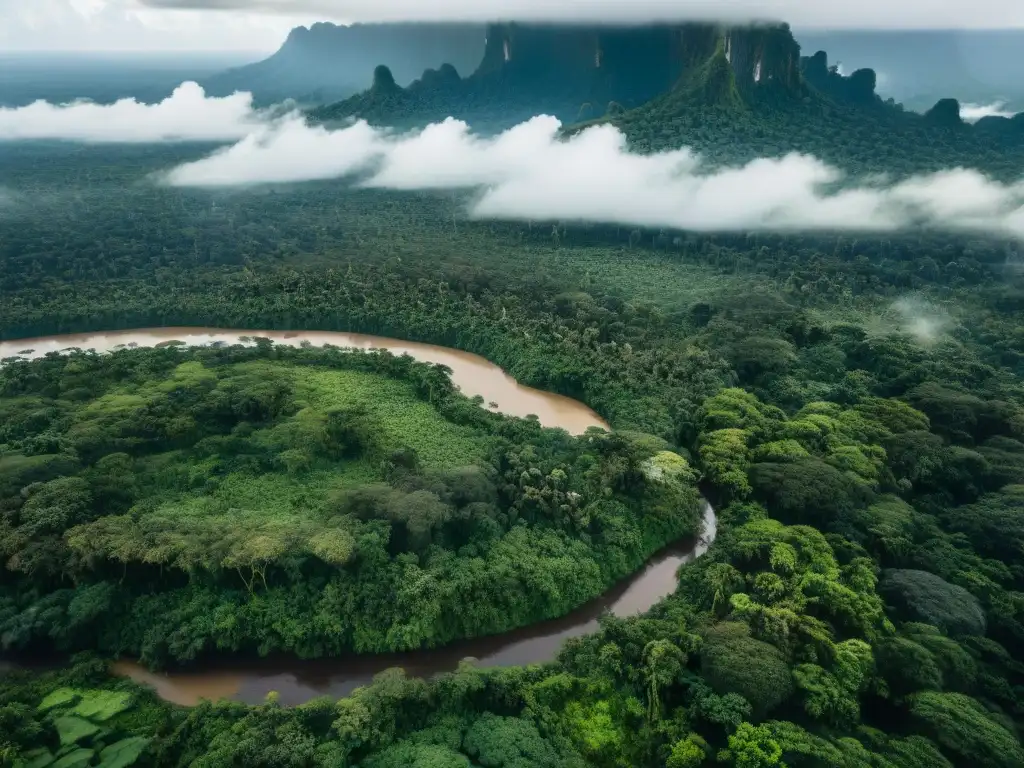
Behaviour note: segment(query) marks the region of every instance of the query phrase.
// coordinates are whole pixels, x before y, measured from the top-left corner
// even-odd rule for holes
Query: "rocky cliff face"
[[[547,94],[560,94],[577,102],[614,100],[626,103],[641,103],[670,87],[681,71],[682,63],[674,30],[666,25],[629,28],[510,24],[491,24],[487,29],[485,50],[481,63],[469,79],[478,86],[490,89],[501,87]]]
[[[694,104],[741,108],[744,97],[760,91],[803,93],[799,48],[787,25],[730,27],[708,24],[666,24],[626,27],[500,23],[488,25],[480,64],[465,79],[458,79],[452,66],[430,69],[395,98],[375,99],[376,88],[321,111],[316,116],[328,120],[357,115],[382,122],[395,118],[437,119],[449,115],[464,117],[482,113],[527,116],[543,111],[569,123],[635,107],[664,96],[671,99],[670,109],[687,109]]]
[[[800,48],[787,25],[773,26],[756,26],[727,29],[724,33],[726,56],[730,63],[738,86],[742,89],[771,84],[796,92],[800,87]]]
[[[924,30],[912,31],[878,30],[866,31],[798,32],[797,37],[806,52],[827,51],[832,62],[841,62],[846,73],[869,66],[879,73],[879,87],[884,97],[890,96],[916,109],[925,109],[942,96],[955,96],[963,101],[981,103],[994,98],[1024,98],[1024,81],[1020,76],[1020,53],[1024,48],[1024,29],[998,30]]]
[[[499,78],[549,89],[588,89],[621,102],[642,102],[666,91],[692,71],[705,65],[722,49],[740,89],[771,83],[796,90],[800,86],[799,47],[786,25],[770,26],[725,27],[706,24],[651,25],[627,28],[544,25],[493,24],[488,27],[484,57],[473,78],[479,80]]]
[[[818,51],[812,56],[801,59],[802,72],[807,83],[821,92],[833,98],[862,105],[874,103],[880,100],[876,93],[877,77],[873,69],[858,69],[848,76],[841,75],[835,65],[830,66],[826,52]]]
[[[924,116],[926,120],[933,124],[949,128],[961,128],[966,125],[962,120],[960,114],[960,104],[958,100],[953,98],[945,98],[939,100],[933,107],[926,112]]]

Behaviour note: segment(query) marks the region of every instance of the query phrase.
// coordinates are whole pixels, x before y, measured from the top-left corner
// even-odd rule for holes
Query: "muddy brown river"
[[[536,415],[542,425],[562,428],[574,434],[581,434],[592,426],[607,428],[607,424],[592,410],[574,399],[521,385],[499,367],[480,356],[450,348],[369,335],[336,332],[243,330],[198,327],[194,328],[172,327],[40,337],[0,342],[0,359],[20,355],[32,358],[41,357],[48,353],[76,348],[105,352],[124,347],[151,347],[176,341],[192,345],[219,343],[236,344],[242,339],[270,338],[277,344],[297,346],[307,342],[315,346],[329,345],[367,350],[386,349],[397,355],[408,354],[420,361],[444,365],[451,369],[453,382],[469,397],[480,395],[487,404],[495,403],[498,411],[516,417]]]
[[[564,617],[495,636],[462,641],[443,648],[391,654],[354,655],[320,660],[298,660],[292,657],[252,660],[228,659],[168,673],[154,673],[131,661],[115,662],[112,671],[154,688],[163,699],[184,705],[193,705],[204,699],[232,699],[252,704],[262,703],[269,692],[276,692],[282,705],[297,705],[323,695],[339,698],[372,681],[375,675],[387,669],[401,666],[409,676],[428,677],[455,670],[463,659],[472,658],[479,667],[515,666],[553,661],[565,640],[597,630],[599,616],[607,610],[623,618],[643,612],[676,590],[678,569],[705,553],[716,534],[716,517],[709,504],[705,504],[703,533],[698,540],[670,547],[653,557],[643,570],[609,592]]]
[[[471,658],[480,667],[512,666],[553,661],[565,640],[594,631],[605,610],[622,617],[644,612],[675,590],[677,569],[703,555],[715,538],[718,523],[713,508],[705,501],[702,532],[697,539],[671,546],[654,556],[645,568],[598,598],[566,616],[499,635],[458,642],[444,648],[396,654],[355,655],[307,662],[290,657],[259,659],[223,659],[165,673],[154,673],[132,661],[116,661],[112,671],[154,688],[163,699],[183,705],[194,705],[204,699],[232,699],[254,704],[262,702],[270,691],[276,692],[283,705],[297,705],[323,695],[342,697],[388,668],[401,667],[411,676],[429,677],[456,669],[463,659]],[[256,337],[268,337],[276,343],[298,346],[304,343],[363,349],[387,349],[396,354],[406,353],[423,362],[443,364],[452,370],[452,380],[468,396],[481,395],[487,404],[504,413],[522,417],[535,414],[543,425],[581,434],[590,426],[609,427],[594,411],[576,400],[523,386],[497,366],[479,356],[449,348],[368,335],[332,332],[259,331],[204,328],[157,328],[0,341],[0,359],[18,355],[33,358],[73,348],[103,352],[125,347],[150,347],[178,340],[190,345],[249,342]]]

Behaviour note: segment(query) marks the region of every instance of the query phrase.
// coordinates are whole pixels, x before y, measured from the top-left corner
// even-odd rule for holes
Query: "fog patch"
[[[960,111],[961,119],[969,123],[974,123],[985,117],[996,117],[1011,118],[1017,113],[1008,108],[1007,101],[996,101],[989,104],[982,105],[970,103],[961,104]]]
[[[203,88],[194,82],[185,82],[176,88],[172,94],[161,102],[148,104],[129,97],[106,105],[82,100],[64,104],[53,104],[43,101],[16,108],[0,108],[0,140],[63,140],[90,143],[149,143],[175,141],[236,141],[249,135],[262,124],[290,110],[291,105],[279,106],[271,110],[255,110],[251,93],[238,93],[222,98],[207,96]]]
[[[205,158],[184,164],[157,176],[157,180],[170,186],[191,187],[229,187],[320,180],[344,177],[359,171],[383,154],[387,134],[361,122],[342,130],[330,131],[321,127],[307,126],[301,118],[293,117],[265,127],[229,147],[217,151]]]
[[[0,185],[0,217],[6,216],[14,212],[19,205],[20,201],[20,196],[13,191]]]
[[[929,0],[862,0],[856,3],[830,3],[817,0],[683,0],[577,0],[570,2],[552,0],[433,0],[281,0],[140,0],[150,7],[259,13],[304,14],[349,22],[406,21],[491,21],[495,19],[515,19],[519,21],[567,21],[636,23],[671,21],[751,22],[784,20],[796,27],[829,29],[850,28],[859,30],[877,28],[902,29],[992,29],[1024,26],[1024,7],[1007,0],[974,0],[970,3]]]
[[[843,231],[885,233],[913,227],[1024,237],[1024,183],[1002,184],[974,170],[959,168],[895,181],[879,176],[855,180],[814,157],[796,153],[725,168],[709,166],[698,153],[686,148],[651,154],[631,152],[624,135],[612,125],[593,126],[567,139],[561,137],[558,119],[540,115],[493,137],[476,136],[465,122],[450,118],[419,131],[401,132],[375,128],[362,121],[333,131],[292,115],[260,128],[234,145],[162,173],[160,183],[185,187],[236,187],[349,177],[356,186],[395,190],[479,190],[466,211],[471,218],[497,220],[565,221],[604,223],[694,231]]]
[[[954,323],[948,313],[924,300],[916,297],[904,297],[893,303],[891,309],[895,312],[900,331],[911,336],[919,343],[926,346],[932,345],[944,337],[952,330]]]
[[[1017,247],[1008,247],[1006,260],[1004,266],[1004,270],[1009,273],[1015,275],[1024,274],[1024,249],[1018,243]]]

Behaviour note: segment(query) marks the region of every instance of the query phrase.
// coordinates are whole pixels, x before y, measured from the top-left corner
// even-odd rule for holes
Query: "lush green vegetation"
[[[150,221],[118,216],[114,181],[140,174],[127,162],[61,218],[65,247],[47,252],[26,228],[46,226],[38,213],[7,224],[18,245],[6,261],[4,326],[19,334],[165,321],[244,326],[347,328],[435,341],[485,353],[525,381],[587,400],[617,426],[658,436],[692,461],[723,510],[722,534],[709,556],[683,572],[680,592],[644,618],[605,621],[600,634],[569,644],[558,664],[544,669],[463,672],[430,683],[389,677],[342,703],[318,702],[295,710],[222,704],[182,712],[92,671],[8,678],[4,699],[14,752],[60,746],[55,713],[35,710],[54,687],[130,691],[143,709],[107,738],[147,738],[145,758],[158,764],[429,765],[704,765],[874,765],[1015,764],[1019,754],[1022,590],[1016,533],[1024,468],[1019,287],[1005,243],[914,235],[891,239],[665,236],[608,229],[474,225],[444,217],[453,201],[431,196],[343,195],[331,184],[258,199],[149,190]],[[122,351],[110,358],[55,358],[4,370],[11,403],[46,397],[45,421],[16,421],[79,459],[23,496],[15,480],[5,520],[19,527],[70,481],[94,494],[72,522],[96,533],[103,458],[81,450],[79,421],[110,413],[111,400],[195,380],[197,405],[227,382],[247,383],[247,370],[279,370],[292,403],[310,403],[325,376],[354,382],[386,364],[391,385],[422,408],[431,430],[387,429],[392,410],[363,414],[374,419],[369,453],[298,470],[318,478],[295,521],[344,518],[327,483],[388,483],[355,502],[427,486],[434,494],[468,461],[491,473],[526,460],[546,478],[558,464],[587,492],[589,455],[616,478],[621,457],[638,462],[666,444],[640,437],[570,439],[445,396],[437,402],[408,382],[428,369],[392,359],[270,349]],[[391,530],[387,546],[355,535],[356,547],[377,547],[388,612],[350,613],[315,588],[356,565],[330,566],[289,531],[287,564],[238,573],[221,563],[188,581],[172,567],[113,560],[84,576],[83,562],[55,559],[81,586],[19,594],[5,612],[7,641],[145,652],[153,662],[220,648],[284,648],[310,655],[346,647],[394,647],[471,632],[497,617],[482,606],[388,635],[403,595],[420,604],[409,567],[464,585],[466,545],[454,544],[458,513],[422,539],[378,505],[370,520],[348,513],[349,531]],[[527,590],[544,596],[517,620],[537,619],[558,602],[544,583],[598,590],[615,569],[632,570],[647,546],[618,559],[599,552],[568,577],[516,535],[557,536],[575,549],[586,542],[564,519],[539,515],[503,534],[500,511],[492,557],[537,574]],[[161,448],[110,445],[129,456],[138,500],[164,494],[211,501],[242,492],[221,476],[213,492],[161,474]],[[283,443],[253,441],[254,434],[285,434],[301,411],[286,411],[245,438],[261,475],[260,504],[285,503],[290,484]],[[203,440],[231,468],[230,420],[209,437],[190,436],[173,466],[203,466]],[[280,251],[242,256],[236,232],[278,227]],[[381,467],[381,458],[416,438],[419,468]],[[149,244],[186,219],[194,225],[189,241],[171,240],[154,265]],[[496,510],[508,511],[525,491],[493,481]],[[350,382],[317,408],[358,406],[358,387]],[[133,601],[130,586],[144,578],[161,585],[158,596]],[[36,184],[67,177],[57,164],[41,168]],[[4,433],[11,453],[25,453],[22,436]],[[228,614],[240,631],[225,633],[214,617]],[[316,239],[296,240],[304,216]],[[630,510],[624,535],[642,532]],[[438,428],[464,439],[432,440]],[[634,511],[635,487],[620,502]],[[892,305],[913,290],[916,302]],[[8,585],[28,577],[9,570]]]
[[[771,86],[745,91],[743,102],[727,98],[729,90],[709,101],[705,89],[681,87],[635,110],[607,119],[622,129],[634,147],[642,151],[668,150],[684,145],[697,149],[713,163],[731,164],[798,151],[811,154],[852,174],[883,173],[899,175],[945,170],[962,164],[1007,180],[1017,180],[1024,150],[1024,132],[1018,119],[972,126],[960,121],[958,105],[953,101],[951,117],[944,122],[933,117],[905,111],[898,105],[882,102],[871,92],[872,100],[865,104],[845,99],[844,78],[835,75],[822,86],[832,85],[835,91],[811,89],[808,95],[796,94]],[[875,73],[869,75],[873,87]]]
[[[890,100],[884,101],[875,93],[876,72],[862,68],[845,77],[829,65],[825,52],[801,58],[800,85],[784,84],[782,71],[773,76],[766,65],[757,82],[743,84],[721,43],[707,57],[684,74],[674,88],[638,108],[568,127],[571,133],[596,123],[609,122],[621,128],[636,151],[664,151],[687,145],[701,152],[710,164],[734,164],[796,151],[811,154],[854,176],[873,173],[901,176],[944,170],[963,165],[1012,182],[1018,179],[1024,145],[1023,118],[987,118],[972,126],[960,120],[960,105],[953,99],[940,100],[925,116],[907,110]]]
[[[618,431],[576,438],[487,412],[454,393],[445,372],[386,355],[257,348],[128,350],[13,363],[0,370],[0,491],[5,562],[0,637],[5,645],[140,653],[156,663],[216,650],[286,650],[306,655],[436,644],[561,613],[637,567],[649,551],[695,525],[696,475],[721,512],[719,538],[705,557],[681,571],[678,591],[642,617],[603,619],[599,632],[569,642],[553,665],[455,673],[426,682],[389,673],[347,699],[289,708],[222,703],[181,710],[106,674],[104,663],[84,656],[66,670],[0,677],[0,760],[12,765],[388,766],[516,768],[520,766],[906,768],[1024,765],[1024,526],[1024,290],[1019,243],[913,232],[884,237],[717,236],[567,225],[465,223],[452,196],[354,192],[334,183],[230,194],[159,189],[145,177],[206,148],[84,148],[22,143],[0,149],[2,177],[16,200],[0,224],[0,330],[7,338],[65,331],[171,324],[356,330],[441,343],[484,354],[524,382],[582,399]],[[701,79],[617,120],[642,147],[696,143],[726,161],[803,147],[853,169],[912,172],[967,163],[1004,177],[1020,167],[1013,143],[869,99],[866,74],[842,82],[826,70],[808,101],[724,79],[718,48]],[[686,113],[698,93],[707,109]]]
[[[412,649],[505,630],[568,612],[636,569],[657,549],[697,530],[700,514],[694,473],[658,439],[593,433],[580,438],[490,413],[456,393],[443,369],[382,353],[279,349],[262,342],[253,348],[124,350],[105,357],[86,352],[34,361],[11,361],[0,370],[0,491],[3,501],[0,554],[7,566],[0,587],[0,633],[7,648],[93,649],[138,655],[150,663],[190,660],[207,651],[289,651],[305,656]]]

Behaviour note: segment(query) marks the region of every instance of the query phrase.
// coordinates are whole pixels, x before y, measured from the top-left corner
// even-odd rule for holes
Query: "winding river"
[[[323,695],[342,697],[389,667],[403,667],[409,675],[428,677],[456,669],[461,660],[472,657],[480,667],[510,666],[552,661],[565,640],[596,630],[598,617],[607,610],[622,618],[645,611],[675,590],[677,569],[703,555],[716,537],[717,519],[709,503],[704,503],[703,529],[698,539],[673,545],[654,556],[643,569],[602,596],[562,618],[532,625],[509,633],[459,642],[444,648],[397,654],[356,655],[322,660],[305,661],[287,657],[262,659],[218,659],[216,664],[200,664],[181,671],[157,674],[131,661],[116,661],[112,671],[154,688],[163,699],[184,705],[194,705],[201,700],[227,698],[256,704],[274,690],[283,705],[296,705]],[[442,364],[451,369],[453,382],[468,396],[480,395],[489,406],[513,416],[536,415],[542,424],[580,434],[591,426],[609,427],[593,410],[572,399],[523,386],[494,364],[479,356],[448,348],[367,335],[331,332],[258,331],[205,328],[157,328],[44,337],[0,342],[0,359],[16,356],[33,358],[74,348],[104,352],[126,347],[151,347],[178,341],[191,345],[218,343],[251,343],[255,337],[267,337],[276,343],[298,346],[305,343],[364,349],[387,349],[396,354],[406,353],[421,361]]]
[[[521,385],[497,366],[480,356],[450,348],[363,334],[311,331],[281,331],[170,327],[41,337],[0,342],[0,360],[17,355],[30,358],[74,348],[106,352],[125,347],[153,347],[179,341],[189,345],[250,343],[257,337],[269,338],[278,344],[298,347],[307,342],[315,346],[331,345],[359,349],[386,349],[397,355],[408,354],[420,361],[444,365],[452,370],[452,380],[468,397],[482,396],[486,404],[496,404],[496,409],[508,415],[520,417],[536,415],[543,426],[560,427],[574,434],[582,434],[590,426],[609,427],[593,410],[573,399]]]

